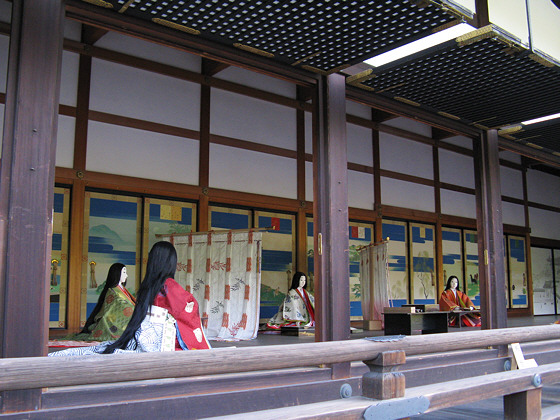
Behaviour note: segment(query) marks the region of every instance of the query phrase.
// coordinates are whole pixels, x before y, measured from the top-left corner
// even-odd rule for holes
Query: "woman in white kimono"
[[[307,286],[307,278],[305,274],[301,272],[297,272],[293,275],[291,286],[286,297],[279,309],[278,313],[273,316],[267,323],[267,328],[277,330],[284,326],[311,327],[315,325],[314,310],[314,296],[306,290]]]

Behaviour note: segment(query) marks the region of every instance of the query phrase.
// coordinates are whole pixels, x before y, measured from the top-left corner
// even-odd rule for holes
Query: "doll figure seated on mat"
[[[267,322],[267,328],[277,330],[284,326],[311,327],[315,326],[314,307],[314,296],[306,290],[307,284],[307,278],[305,274],[301,272],[297,272],[293,275],[291,286],[286,297],[280,307],[278,312]]]
[[[473,313],[464,314],[460,316],[451,314],[449,318],[449,326],[455,326],[459,321],[459,317],[463,324],[463,325],[473,327],[482,325],[480,315],[477,314],[473,303],[467,295],[459,290],[458,284],[459,282],[457,276],[450,276],[445,289],[442,293],[439,301],[440,311],[473,311]]]

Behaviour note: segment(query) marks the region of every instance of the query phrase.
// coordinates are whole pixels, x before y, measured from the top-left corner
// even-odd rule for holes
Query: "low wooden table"
[[[385,335],[412,335],[414,331],[419,331],[423,334],[438,333],[444,333],[448,332],[448,316],[449,312],[445,311],[434,311],[432,312],[402,313],[384,313],[384,317]]]

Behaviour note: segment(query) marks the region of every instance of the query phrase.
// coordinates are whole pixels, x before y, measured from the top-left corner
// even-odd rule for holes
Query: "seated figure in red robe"
[[[458,286],[459,282],[457,276],[450,276],[445,289],[442,293],[439,302],[440,311],[474,311],[470,313],[459,316],[463,324],[463,325],[472,327],[481,325],[480,315],[477,313],[473,303],[469,297],[464,293],[460,291]],[[458,321],[459,315],[455,315],[451,314],[449,320],[449,326],[455,326]]]

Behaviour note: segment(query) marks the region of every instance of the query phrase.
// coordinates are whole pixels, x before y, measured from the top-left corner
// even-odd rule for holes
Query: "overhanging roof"
[[[306,0],[80,0],[69,0],[68,4],[89,3],[106,9],[105,14],[128,20],[133,19],[155,28],[163,26],[186,39],[220,45],[225,51],[251,55],[299,71],[327,74],[343,70],[367,59],[426,36],[437,30],[473,18],[472,13],[463,9],[451,0]],[[417,54],[348,78],[348,82],[371,95],[381,96],[397,104],[409,104],[451,122],[471,125],[480,129],[499,128],[560,111],[560,67],[553,59],[530,49],[508,34],[493,26],[487,26],[464,36]],[[530,151],[525,156],[533,157],[546,156],[541,160],[560,167],[560,145],[558,130],[526,127],[523,132],[502,134],[502,142],[512,142],[513,149],[524,148]]]

